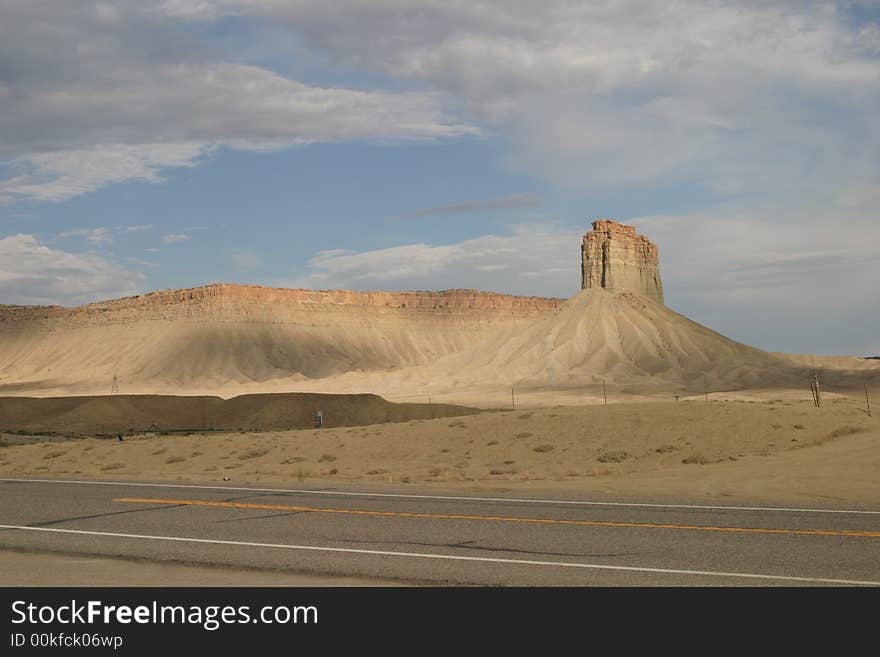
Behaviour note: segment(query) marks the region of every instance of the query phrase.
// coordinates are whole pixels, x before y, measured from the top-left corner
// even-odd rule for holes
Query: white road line
[[[0,482],[18,482],[99,485],[168,488],[261,492],[303,494],[337,496],[353,496],[387,498],[422,499],[519,503],[532,504],[546,504],[654,508],[677,508],[684,509],[814,513],[880,515],[880,510],[826,509],[771,507],[729,506],[648,503],[566,500],[559,500],[528,498],[511,498],[406,494],[296,489],[242,487],[132,482],[67,480],[20,478],[0,478]]]
[[[147,535],[10,525],[0,525],[0,529],[20,530],[148,540],[191,543],[227,545],[249,547],[272,548],[307,551],[344,553],[377,556],[386,556],[458,561],[556,567],[664,574],[671,574],[782,581],[802,583],[837,584],[845,585],[880,586],[880,581],[866,581],[744,573],[623,566],[569,562],[510,559],[453,555],[315,546],[250,542],[182,537]]]

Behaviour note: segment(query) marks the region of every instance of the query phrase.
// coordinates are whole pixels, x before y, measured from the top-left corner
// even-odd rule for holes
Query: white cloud
[[[81,237],[98,246],[112,243],[116,235],[143,232],[151,230],[155,227],[151,225],[135,225],[131,226],[102,227],[74,229],[59,233],[54,239],[54,241],[59,241],[71,238]]]
[[[113,240],[113,236],[105,226],[91,229],[86,228],[82,229],[76,229],[60,233],[55,240],[63,240],[74,237],[82,237],[96,245],[99,246],[105,243],[111,243]]]
[[[489,235],[448,245],[411,244],[363,252],[336,250],[321,252],[308,262],[310,273],[294,284],[308,287],[317,286],[359,289],[426,289],[475,288],[506,293],[539,295],[554,294],[569,296],[577,291],[579,283],[580,233],[569,231],[551,231],[543,234],[536,232],[526,235]],[[540,281],[521,280],[523,272],[544,271]]]
[[[310,86],[263,68],[210,57],[195,35],[185,36],[174,22],[152,10],[151,4],[96,5],[76,0],[59,7],[56,3],[37,1],[5,7],[0,27],[0,60],[9,63],[0,73],[0,156],[8,169],[0,179],[0,199],[30,199],[58,202],[126,180],[160,182],[162,169],[194,166],[220,146],[251,150],[274,150],[318,142],[357,140],[401,141],[435,139],[478,134],[480,130],[451,116],[445,108],[446,96],[438,91],[389,92]]]
[[[113,6],[75,0],[64,5],[35,1],[8,8],[0,32],[0,58],[11,63],[0,82],[5,107],[0,120],[0,155],[22,170],[0,184],[1,197],[61,200],[122,180],[159,181],[163,167],[193,166],[215,148],[278,149],[320,141],[433,139],[483,134],[476,124],[505,137],[507,167],[564,186],[593,189],[671,183],[722,196],[783,198],[802,191],[841,207],[877,199],[880,129],[874,117],[880,103],[878,25],[852,20],[846,2],[709,2],[685,0],[676,3],[531,1],[344,0],[328,3],[273,0],[168,0]],[[221,59],[197,41],[198,30],[178,30],[181,21],[198,27],[225,16],[241,16],[287,26],[292,39],[331,68],[389,76],[415,90],[395,93],[309,86],[260,67]],[[466,108],[471,118],[457,118],[452,107]],[[35,46],[52,40],[52,50]],[[82,172],[71,160],[83,160]]]
[[[194,166],[210,148],[203,144],[188,143],[118,144],[98,145],[87,149],[73,149],[47,153],[25,153],[16,157],[10,169],[16,170],[18,174],[0,182],[0,192],[20,197],[43,201],[63,201],[78,195],[94,191],[106,185],[127,180],[140,180],[150,182],[161,182],[160,169],[167,167]]]
[[[144,278],[142,274],[125,269],[96,254],[76,254],[48,247],[33,235],[20,234],[0,238],[0,303],[11,304],[78,304],[102,299],[125,296],[138,293]]]
[[[874,118],[880,99],[877,23],[859,24],[848,14],[849,2],[760,2],[683,0],[675,3],[646,3],[640,0],[596,2],[482,0],[465,2],[422,0],[404,3],[394,0],[289,3],[284,0],[191,2],[181,0],[165,4],[166,10],[189,17],[245,13],[283,22],[311,49],[346,67],[382,73],[443,91],[459,101],[508,142],[507,166],[578,190],[687,181],[692,187],[723,195],[791,194],[793,188],[843,199],[852,187],[876,190],[880,163],[880,128]]]
[[[161,239],[162,243],[167,244],[171,244],[191,240],[193,236],[186,234],[170,234],[164,235]]]

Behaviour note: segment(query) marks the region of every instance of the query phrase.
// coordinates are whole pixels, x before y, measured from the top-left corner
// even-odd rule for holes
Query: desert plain
[[[447,416],[348,426],[261,431],[256,429],[128,433],[121,442],[114,434],[97,436],[78,430],[75,436],[4,433],[0,450],[0,473],[7,476],[204,482],[320,487],[348,484],[472,493],[512,491],[550,493],[588,492],[605,495],[708,499],[729,498],[741,501],[870,506],[880,500],[880,420],[868,416],[864,398],[827,392],[819,408],[797,391],[767,391],[748,395],[713,395],[707,403],[701,395],[674,400],[521,408],[517,410],[478,410],[464,407]]]

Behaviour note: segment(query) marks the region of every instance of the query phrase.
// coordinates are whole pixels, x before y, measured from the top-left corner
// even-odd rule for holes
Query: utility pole
[[[870,402],[868,393],[868,389],[867,382],[865,382],[864,386],[865,392],[867,411],[869,417],[871,417],[871,413]]]
[[[819,381],[817,370],[813,370],[813,373],[811,381],[811,390],[813,394],[814,405],[817,407],[821,407],[821,401]]]
[[[511,390],[512,408],[512,410],[515,410],[515,400],[514,389],[512,386]]]
[[[705,399],[707,403],[709,402],[708,393],[708,379],[707,374],[704,373],[704,385]]]
[[[607,405],[607,399],[606,380],[604,376],[603,379],[603,392],[604,404]]]

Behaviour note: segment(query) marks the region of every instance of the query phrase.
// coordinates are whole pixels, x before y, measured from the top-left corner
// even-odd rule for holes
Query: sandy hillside
[[[348,371],[385,371],[431,362],[509,326],[525,323],[559,306],[564,300],[514,296],[466,290],[435,292],[379,292],[317,291],[230,285],[215,285],[199,288],[158,292],[75,308],[0,306],[0,394],[21,395],[109,394],[115,374],[122,393],[218,394],[228,396],[248,392],[294,391],[298,382],[326,378]]]
[[[745,346],[690,320],[659,303],[639,294],[592,289],[580,292],[546,317],[507,329],[427,365],[390,372],[349,373],[326,381],[302,381],[303,389],[348,391],[374,390],[393,399],[423,399],[430,395],[435,399],[488,407],[511,407],[511,387],[524,406],[539,406],[602,402],[608,393],[614,402],[703,393],[707,382],[713,394],[724,391],[763,391],[765,397],[774,390],[808,390],[811,371],[818,368],[822,384],[829,389],[855,391],[865,384],[880,385],[880,362],[856,358],[789,357]]]
[[[787,500],[876,506],[880,501],[880,420],[867,416],[862,401],[833,394],[819,409],[805,400],[651,403],[557,408],[509,412],[486,412],[473,416],[332,429],[270,432],[237,432],[130,438],[124,441],[89,438],[0,447],[0,472],[6,474],[90,478],[184,480],[244,483],[269,482],[294,487],[299,484],[326,485],[343,482],[425,486],[457,491],[503,490],[580,492],[689,497],[730,497],[780,502]]]
[[[121,393],[237,396],[262,392],[376,393],[392,401],[442,402],[492,408],[512,407],[511,387],[525,406],[594,403],[610,393],[616,402],[700,393],[707,382],[712,392],[770,389],[808,390],[809,373],[816,368],[826,389],[842,391],[880,384],[880,360],[776,355],[735,342],[640,294],[593,288],[566,300],[498,295],[463,290],[434,293],[385,293],[321,292],[237,286],[209,286],[205,288],[157,293],[77,308],[6,308],[0,315],[0,395],[55,396],[109,393],[115,373]]]

